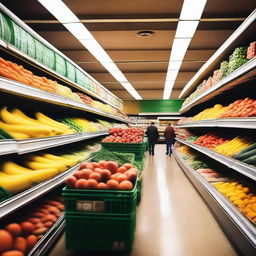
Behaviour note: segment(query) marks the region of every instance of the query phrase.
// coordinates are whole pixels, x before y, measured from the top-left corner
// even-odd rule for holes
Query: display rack
[[[14,211],[15,211],[37,199],[43,195],[47,193],[56,188],[64,182],[68,176],[74,172],[80,164],[80,162],[69,169],[62,173],[54,177],[53,178],[40,183],[34,186],[7,199],[1,202],[0,203],[0,218],[1,218],[8,215]],[[89,157],[86,161],[90,161]]]
[[[218,83],[212,86],[190,102],[179,110],[182,114],[188,111],[195,106],[200,104],[201,103],[205,102],[211,98],[212,98],[224,91],[239,84],[241,84],[254,78],[255,78],[256,72],[256,59],[254,56],[254,58],[250,60],[246,63],[233,72],[228,76],[219,81]]]
[[[9,10],[2,4],[0,2],[0,10],[13,20],[18,26],[34,37],[36,39],[52,50],[63,58],[74,66],[81,72],[87,76],[87,77],[110,95],[117,100],[122,103],[123,101],[119,99],[119,98],[104,87],[74,62],[53,46],[43,38],[39,35],[32,29]],[[8,42],[0,43],[0,44],[8,50],[14,53],[19,57],[25,58],[26,60],[30,62],[38,68],[42,69],[45,72],[51,74],[59,79],[80,90],[118,109],[121,108],[113,104],[99,95],[83,87],[63,76],[51,69],[40,63],[34,59],[23,53],[18,49],[9,43]]]
[[[256,117],[249,117],[247,118],[232,118],[216,119],[212,119],[204,120],[193,122],[181,124],[177,125],[176,128],[193,128],[214,127],[233,128],[253,129],[256,129]]]
[[[185,162],[176,150],[174,148],[173,153],[175,158],[185,173],[201,195],[205,201],[211,209],[224,231],[233,243],[237,250],[243,254],[241,255],[255,255],[256,247],[256,230],[254,225],[228,200],[221,194],[209,183]]]
[[[205,147],[199,146],[195,144],[182,139],[176,138],[177,141],[194,149],[225,165],[230,168],[235,170],[240,173],[250,178],[255,181],[256,181],[256,169],[254,166],[246,164],[237,160],[218,153]]]
[[[196,88],[206,75],[210,73],[216,66],[216,64],[220,63],[224,56],[230,53],[230,51],[236,47],[240,46],[239,42],[244,40],[251,35],[254,35],[255,30],[256,8],[246,19],[232,34],[222,45],[209,59],[199,70],[192,78],[184,88],[178,98],[183,98],[189,94],[192,90]],[[244,74],[243,71],[247,72],[250,70],[249,66],[245,64],[240,71],[243,72],[239,75]],[[235,70],[235,74],[231,74],[233,80],[239,74]],[[188,105],[181,109],[188,111],[187,110]],[[249,69],[246,71],[247,67]],[[228,81],[230,79],[227,77]]]
[[[58,220],[47,232],[38,242],[28,254],[27,256],[41,256],[46,255],[46,254],[49,250],[51,247],[62,233],[64,230],[65,224],[64,219],[64,215],[62,215]]]
[[[11,80],[6,78],[0,77],[0,91],[11,94],[34,99],[39,100],[43,102],[47,102],[53,104],[81,110],[111,119],[126,123],[130,123],[130,120],[121,118],[111,114],[102,111],[89,106],[83,103],[55,94],[36,88],[21,83],[16,81]]]
[[[92,132],[86,132],[67,135],[55,136],[50,137],[38,138],[22,140],[4,140],[0,140],[0,155],[10,154],[13,153],[24,154],[50,148],[59,146],[76,142],[93,138],[98,137],[109,134],[108,130],[102,130],[104,131]]]

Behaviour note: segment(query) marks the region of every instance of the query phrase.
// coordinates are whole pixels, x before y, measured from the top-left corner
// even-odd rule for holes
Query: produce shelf
[[[190,110],[191,108],[212,98],[224,91],[232,87],[247,81],[254,78],[256,74],[256,57],[253,58],[233,72],[228,76],[224,78],[194,99],[186,105],[180,109],[180,113],[184,113]]]
[[[109,134],[108,130],[103,130],[105,131],[91,132],[87,132],[79,133],[68,135],[57,136],[41,138],[22,140],[17,141],[17,150],[18,154],[23,154],[40,150],[58,146],[67,144],[75,142],[93,138],[98,137],[103,135],[107,135]]]
[[[195,144],[182,139],[176,138],[176,141],[180,142],[196,150],[225,165],[232,169],[233,169],[242,174],[246,176],[255,181],[256,181],[256,168],[253,166],[249,165],[237,160],[218,153],[205,147],[199,146]]]
[[[78,163],[66,171],[58,175],[53,178],[43,182],[35,186],[15,195],[12,197],[5,200],[0,203],[0,218],[6,216],[11,213],[28,204],[35,200],[39,197],[47,193],[62,184],[70,174],[74,172],[80,164],[81,163]],[[92,158],[87,158],[86,161],[90,160]]]
[[[0,141],[0,155],[4,155],[8,154],[17,153],[17,144],[15,140],[7,139],[3,139],[1,140]]]
[[[254,36],[255,27],[256,11],[255,9],[246,19],[232,34],[221,46],[198,71],[187,84],[182,91],[179,96],[179,98],[183,98],[189,95],[195,88],[206,76],[210,72],[215,68],[218,63],[220,63],[224,56],[226,55],[226,59],[229,54],[233,52],[230,52],[236,48],[241,46],[241,42],[243,43],[245,39],[249,38]]]
[[[27,256],[39,256],[47,255],[47,253],[51,247],[55,242],[64,230],[65,225],[64,216],[63,214],[58,220],[47,232],[38,242],[29,253]]]
[[[255,255],[256,247],[256,229],[254,225],[227,199],[185,162],[176,150],[173,150],[173,154],[175,158],[185,173],[211,209],[215,216],[218,222],[221,226],[226,234],[230,239],[233,244],[242,255]]]
[[[28,98],[36,99],[41,101],[50,103],[67,107],[81,110],[95,114],[115,120],[126,123],[130,123],[130,120],[121,118],[94,108],[91,107],[83,103],[55,94],[23,84],[19,82],[15,81],[2,77],[0,77],[0,91],[11,94],[22,96]]]
[[[180,124],[175,127],[180,128],[188,128],[207,127],[220,127],[235,128],[252,129],[256,129],[256,117],[253,118],[249,117],[247,118],[233,118],[215,119],[203,120],[199,121],[181,124]]]
[[[80,90],[118,109],[121,107],[116,106],[107,100],[103,98],[95,93],[85,88],[63,76],[51,69],[42,64],[21,51],[9,43],[1,39],[5,43],[0,43],[1,47],[2,46],[8,51],[15,54],[16,56],[24,59],[28,62],[46,72],[71,85],[71,86]],[[74,62],[71,60],[60,51],[53,46],[47,41],[39,35],[21,20],[4,6],[5,5],[0,4],[0,10],[9,16],[14,22],[40,42],[52,50],[63,58],[74,66],[83,73],[91,80],[93,81],[106,91],[113,97],[117,99],[120,102],[124,102],[103,86]]]

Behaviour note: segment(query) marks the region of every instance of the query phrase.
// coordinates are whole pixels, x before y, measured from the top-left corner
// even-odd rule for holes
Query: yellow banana
[[[65,163],[55,163],[57,162],[49,163],[41,163],[29,161],[25,163],[29,167],[34,170],[47,169],[55,169],[59,172],[61,172],[65,170],[70,167]]]
[[[7,132],[11,132],[22,133],[26,134],[32,137],[36,137],[44,135],[46,136],[53,131],[50,128],[38,126],[25,125],[21,125],[7,124],[0,121],[0,128],[7,131]]]
[[[51,154],[42,154],[42,158],[43,157],[50,160],[63,161],[67,160],[67,158],[66,157],[58,156]]]
[[[26,139],[31,138],[28,134],[15,132],[8,132],[14,139],[18,140],[22,140]]]
[[[4,162],[2,165],[2,168],[1,168],[3,172],[8,172],[9,170],[20,171],[27,172],[32,170],[28,168],[26,168],[15,163],[11,161],[6,161],[8,162]]]

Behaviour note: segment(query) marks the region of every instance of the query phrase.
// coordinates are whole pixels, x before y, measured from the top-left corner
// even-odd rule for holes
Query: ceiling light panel
[[[175,38],[173,41],[173,43],[171,53],[170,60],[173,61],[178,60],[182,61],[184,57],[191,40],[191,38]]]
[[[179,70],[181,65],[182,65],[182,61],[174,61],[170,60],[168,66],[168,70]]]
[[[95,39],[88,29],[84,26],[72,11],[60,0],[38,0],[41,4],[65,26],[80,42],[108,71],[117,81],[121,83],[124,88],[137,100],[141,100],[142,98],[135,89],[128,81],[126,78],[109,56],[107,53]]]
[[[200,20],[201,17],[207,0],[184,0],[184,1],[179,19],[182,20]]]
[[[199,21],[179,21],[178,24],[175,36],[175,38],[192,38],[194,34],[199,23]]]
[[[69,23],[80,22],[80,21],[74,13],[60,0],[38,0],[46,9],[62,23]]]
[[[168,70],[167,72],[166,81],[175,81],[178,74],[179,70]]]

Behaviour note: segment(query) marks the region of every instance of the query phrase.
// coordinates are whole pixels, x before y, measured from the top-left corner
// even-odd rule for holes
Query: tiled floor
[[[204,202],[180,168],[173,157],[166,156],[164,145],[156,145],[156,156],[146,156],[145,163],[145,168],[143,174],[143,193],[142,200],[137,212],[137,222],[134,247],[131,256],[236,256],[237,254],[219,226]],[[65,250],[64,240],[62,236],[49,256],[82,255],[81,253],[70,252]]]

